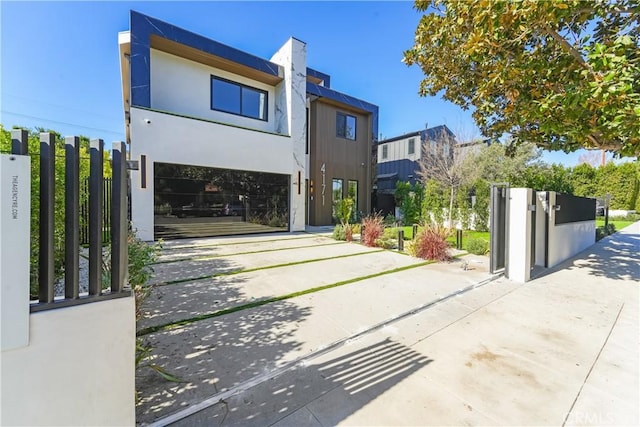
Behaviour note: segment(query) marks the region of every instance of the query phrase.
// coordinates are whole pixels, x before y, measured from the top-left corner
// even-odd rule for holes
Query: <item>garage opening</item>
[[[289,231],[289,175],[225,169],[156,162],[154,166],[154,235],[156,239],[172,239]]]

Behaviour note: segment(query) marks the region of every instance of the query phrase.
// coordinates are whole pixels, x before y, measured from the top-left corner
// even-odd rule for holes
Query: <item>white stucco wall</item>
[[[546,220],[548,208],[548,203],[546,199],[546,192],[541,191],[536,193],[536,206],[535,243],[535,265],[544,267],[545,263],[546,247]]]
[[[192,116],[270,132],[276,132],[275,87],[238,75],[157,50],[151,48],[151,108],[159,110]],[[264,121],[218,111],[211,109],[211,74],[219,77],[259,89],[267,91],[268,95],[268,120]],[[284,129],[283,133],[287,134],[288,130]]]
[[[5,154],[0,154],[0,301],[0,310],[1,350],[5,350],[19,348],[27,345],[29,341],[29,306],[28,308],[30,269],[31,171],[30,157]]]
[[[2,352],[1,371],[2,384],[0,424],[10,426],[135,426],[135,310],[133,297],[123,298],[30,314],[30,341],[27,347]]]
[[[563,224],[551,227],[549,231],[549,254],[548,259],[550,268],[577,254],[595,243],[595,221],[583,221],[581,222]]]
[[[292,184],[297,177],[297,171],[294,179],[292,162],[293,138],[279,135],[253,131],[232,126],[185,118],[142,109],[131,108],[131,160],[140,160],[140,154],[146,155],[146,189],[141,188],[140,171],[131,171],[132,205],[132,221],[141,239],[148,241],[153,240],[153,227],[154,223],[153,210],[154,182],[153,162],[161,162],[283,174],[290,175]],[[304,215],[302,215],[302,227],[304,227]]]
[[[579,222],[555,225],[555,219],[556,211],[550,208],[548,242],[548,268],[552,267],[560,263],[582,251],[595,243],[595,221],[583,221]],[[553,207],[556,203],[556,192],[549,192],[549,206]]]
[[[307,119],[306,107],[307,103],[306,88],[306,44],[294,38],[290,38],[270,59],[283,67],[285,75],[284,82],[278,87],[276,104],[285,107],[277,118],[276,129],[287,129],[290,135],[291,151],[289,159],[291,169],[290,208],[290,231],[304,231],[305,225],[306,189],[304,180],[307,175],[306,148],[307,128]],[[300,187],[300,194],[297,193]]]
[[[531,212],[529,208],[532,195],[532,190],[527,188],[509,188],[507,231],[508,235],[507,248],[507,272],[508,278],[516,282],[522,283],[526,282],[530,279],[531,269],[531,240],[532,229]]]
[[[549,214],[548,251],[548,267],[551,268],[582,251],[595,243],[595,221],[583,221],[579,222],[555,225],[555,221],[556,211],[552,208],[556,203],[556,192],[549,192],[549,199],[548,203],[551,208]]]
[[[406,159],[413,161],[416,161],[420,159],[420,154],[422,149],[420,136],[418,135],[412,137],[398,140],[378,145],[378,163],[382,163]],[[414,139],[415,143],[414,147],[415,147],[413,154],[408,154],[408,143],[410,139]],[[383,159],[383,146],[387,146],[387,157]]]

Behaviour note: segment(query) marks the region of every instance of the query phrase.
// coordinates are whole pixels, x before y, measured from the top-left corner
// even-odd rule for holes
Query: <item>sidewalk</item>
[[[635,425],[639,424],[639,337],[640,223],[635,224],[596,244],[544,276],[520,286],[503,278],[434,305],[328,349],[314,348],[302,362],[290,367],[283,361],[278,375],[270,376],[264,370],[256,374],[254,383],[241,390],[218,390],[221,401],[174,424],[175,426],[226,425],[284,426],[375,425]],[[292,330],[288,340],[282,342],[291,361],[309,351],[308,342],[334,342],[337,324],[351,337],[386,318],[416,306],[426,298],[424,283],[415,283],[418,268],[382,279],[375,288],[350,285],[304,296],[288,302],[306,308],[308,316]],[[432,301],[442,294],[455,278],[430,274],[446,282],[429,283]],[[235,365],[245,368],[243,355],[235,352]]]

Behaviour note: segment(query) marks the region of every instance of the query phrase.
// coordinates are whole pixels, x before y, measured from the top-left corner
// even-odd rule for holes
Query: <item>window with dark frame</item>
[[[388,157],[388,147],[387,145],[383,145],[382,148],[382,159],[387,159]]]
[[[268,94],[266,91],[211,75],[211,109],[224,112],[265,121],[268,119]]]
[[[343,138],[351,140],[356,140],[356,128],[357,120],[355,116],[354,116],[339,112],[337,112],[336,119],[336,132],[337,136]]]
[[[410,138],[408,142],[408,155],[414,154],[415,152],[415,140],[414,138]]]
[[[354,202],[352,214],[352,219],[355,219],[354,215],[355,213],[358,209],[358,181],[356,180],[348,180],[348,197],[352,199]]]

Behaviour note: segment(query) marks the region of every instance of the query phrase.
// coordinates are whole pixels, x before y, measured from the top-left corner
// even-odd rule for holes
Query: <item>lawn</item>
[[[634,223],[634,221],[624,220],[614,220],[610,219],[608,224],[612,224],[615,226],[615,230],[618,231]],[[604,227],[605,222],[604,219],[598,219],[600,218],[596,219],[596,227]]]
[[[490,232],[485,232],[469,230],[465,230],[463,233],[462,244],[463,242],[463,248],[466,248],[466,243],[472,238],[477,238],[485,240],[487,242],[489,242],[490,236]],[[403,227],[392,228],[394,235],[397,235],[397,231],[402,230],[404,231],[404,236],[405,240],[413,240],[413,226],[405,226]],[[455,246],[456,242],[456,235],[454,230],[451,235],[447,239],[451,246]],[[423,228],[419,226],[418,231],[419,231]]]

